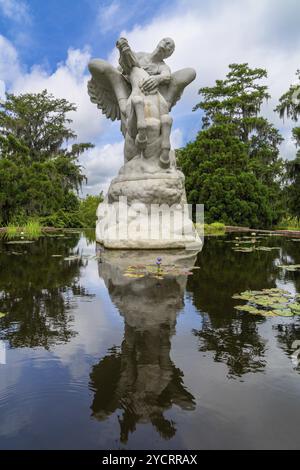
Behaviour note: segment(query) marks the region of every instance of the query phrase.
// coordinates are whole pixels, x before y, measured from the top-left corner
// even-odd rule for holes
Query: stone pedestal
[[[132,167],[128,173],[125,168],[128,164],[121,169],[119,176],[112,181],[105,199],[99,206],[97,212],[98,219],[96,230],[96,240],[107,248],[124,249],[176,249],[180,248],[201,249],[202,243],[193,225],[186,202],[185,183],[184,175],[174,167],[166,171],[158,171],[150,173],[133,172]]]

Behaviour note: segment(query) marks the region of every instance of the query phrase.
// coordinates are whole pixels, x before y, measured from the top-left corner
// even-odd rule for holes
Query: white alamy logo
[[[5,365],[6,363],[6,345],[4,341],[0,341],[0,365]]]

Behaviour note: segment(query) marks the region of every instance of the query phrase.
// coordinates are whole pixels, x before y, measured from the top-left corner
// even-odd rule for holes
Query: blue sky
[[[197,92],[201,86],[211,85],[215,79],[224,77],[228,64],[234,62],[248,62],[252,66],[263,66],[269,71],[268,83],[273,99],[264,107],[264,112],[281,130],[286,140],[282,147],[282,155],[291,159],[296,152],[291,137],[291,122],[282,123],[274,114],[273,110],[279,97],[295,79],[295,72],[300,66],[300,30],[299,26],[300,4],[297,0],[201,0],[0,0],[0,96],[6,91],[21,92],[36,92],[46,88],[55,95],[63,97],[77,104],[78,110],[72,117],[79,140],[92,142],[97,146],[81,158],[90,181],[83,192],[96,193],[106,188],[122,163],[122,139],[118,124],[109,123],[90,102],[86,90],[88,75],[87,64],[91,57],[100,57],[115,62],[114,45],[120,34],[125,35],[134,49],[150,51],[163,36],[172,36],[176,44],[175,54],[168,61],[173,71],[190,65],[197,70],[197,79],[186,91],[181,101],[172,112],[174,120],[172,139],[175,148],[193,139],[200,128],[201,114],[192,112],[192,107],[199,99]]]
[[[136,24],[143,25],[155,14],[163,12],[168,5],[173,3],[169,0],[153,0],[149,1],[139,0],[116,1],[104,0],[23,0],[1,0],[0,6],[7,4],[24,5],[19,11],[20,21],[16,21],[16,15],[5,15],[5,8],[1,11],[0,22],[0,32],[18,46],[20,57],[25,65],[29,67],[37,63],[47,65],[53,71],[59,61],[64,60],[68,47],[81,48],[86,44],[90,44],[93,56],[106,56],[118,38],[118,34],[123,27],[130,29]],[[105,21],[101,28],[101,15]]]

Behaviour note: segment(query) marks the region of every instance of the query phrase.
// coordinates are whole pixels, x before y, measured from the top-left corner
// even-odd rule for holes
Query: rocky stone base
[[[145,175],[120,175],[112,181],[107,195],[104,202],[99,205],[97,212],[98,219],[96,229],[96,240],[107,248],[116,249],[178,249],[184,248],[196,250],[202,248],[202,243],[190,218],[187,206],[184,182],[184,176],[180,171],[175,171]]]

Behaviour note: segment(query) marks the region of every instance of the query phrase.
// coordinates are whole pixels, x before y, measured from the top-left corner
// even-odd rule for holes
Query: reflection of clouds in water
[[[86,259],[80,273],[80,285],[90,294],[95,297],[90,298],[86,298],[78,296],[76,300],[77,305],[72,312],[73,319],[72,323],[72,327],[78,334],[67,343],[55,346],[55,356],[63,365],[68,367],[70,373],[74,378],[78,378],[83,374],[87,374],[91,363],[90,357],[94,355],[105,354],[106,350],[113,344],[119,344],[122,339],[122,333],[123,323],[119,316],[117,309],[113,306],[106,288],[103,279],[99,278],[98,267],[98,260]],[[82,255],[93,256],[96,254],[95,243],[89,243],[85,237],[81,237],[73,251]]]
[[[104,251],[99,269],[99,273],[104,279],[112,301],[124,319],[124,338],[120,350],[114,348],[92,368],[90,376],[90,386],[95,395],[91,407],[93,417],[102,422],[108,419],[117,410],[121,411],[118,421],[120,428],[120,442],[127,443],[139,424],[151,424],[164,439],[174,438],[177,431],[176,423],[167,417],[166,412],[176,406],[183,411],[195,410],[195,398],[185,386],[183,373],[171,359],[171,340],[175,333],[177,317],[182,310],[184,294],[187,278],[186,271],[194,266],[196,254],[183,252],[165,253],[120,251],[117,256],[114,252]],[[151,271],[141,276],[124,276],[124,272],[131,266],[149,266],[159,255],[163,260],[165,265],[177,265],[177,274],[169,272],[159,279]]]
[[[78,310],[74,315],[74,319],[73,328],[80,333],[66,344],[56,346],[55,351],[55,355],[63,365],[68,366],[71,374],[77,376],[83,368],[84,363],[86,366],[86,374],[90,365],[90,357],[105,354],[106,350],[113,344],[119,344],[122,340],[122,335],[123,323],[116,310],[114,316],[110,303],[109,298],[105,298],[105,291],[100,291],[100,298],[93,298],[91,302],[78,302]]]
[[[16,434],[30,424],[31,420],[31,410],[27,408],[26,409],[22,408],[20,411],[19,408],[17,414],[13,410],[7,413],[1,413],[0,432],[0,436],[12,436]]]
[[[16,401],[17,398],[13,396],[18,387],[18,384],[22,379],[24,363],[31,360],[32,356],[32,351],[26,348],[22,350],[22,360],[19,359],[19,355],[17,350],[11,349],[7,350],[7,364],[0,367],[0,417],[0,436],[14,435],[31,422],[31,414],[30,405],[25,410],[22,406],[20,410]]]

